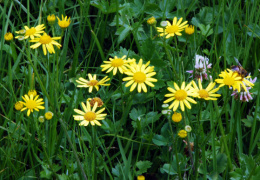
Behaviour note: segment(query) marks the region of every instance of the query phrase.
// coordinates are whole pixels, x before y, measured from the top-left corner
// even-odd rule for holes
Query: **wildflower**
[[[151,78],[153,76],[157,73],[153,71],[154,69],[154,67],[153,66],[149,66],[150,62],[149,60],[146,64],[143,64],[143,60],[141,59],[140,59],[138,64],[135,63],[137,62],[133,62],[130,67],[130,65],[128,65],[129,71],[127,71],[124,73],[131,77],[129,77],[123,78],[123,81],[128,81],[125,86],[127,87],[131,85],[130,91],[133,91],[137,86],[137,89],[139,93],[143,90],[145,92],[147,92],[146,84],[152,87],[155,85],[150,82],[157,82],[157,79]]]
[[[181,113],[174,112],[174,114],[172,116],[172,121],[177,123],[181,121],[182,120],[182,116]]]
[[[45,119],[44,120],[44,116],[39,116],[38,120],[39,120],[40,123],[44,123]]]
[[[51,111],[47,111],[49,112],[46,112],[44,116],[47,120],[51,120],[53,116],[53,113]]]
[[[188,25],[187,24],[188,21],[186,21],[182,23],[181,23],[183,18],[180,18],[178,22],[177,21],[177,17],[174,17],[172,25],[168,20],[167,22],[167,26],[164,28],[157,27],[157,31],[161,33],[160,36],[162,36],[166,35],[166,38],[169,38],[174,36],[175,35],[180,36],[183,34],[179,33],[184,30]]]
[[[185,33],[189,35],[192,35],[194,32],[194,26],[190,25],[191,26],[187,26],[185,29]]]
[[[53,25],[55,22],[56,18],[54,14],[50,15],[48,15],[47,18],[48,23],[51,25]]]
[[[157,22],[155,18],[156,17],[152,17],[148,19],[147,22],[149,25],[155,25]]]
[[[192,130],[191,126],[187,125],[186,124],[185,129],[187,132],[191,132]]]
[[[175,112],[180,105],[182,111],[186,110],[185,109],[184,105],[189,109],[191,109],[190,103],[189,102],[196,104],[198,103],[193,99],[188,96],[192,96],[195,97],[197,96],[196,92],[195,94],[191,88],[191,83],[189,83],[185,88],[185,82],[183,82],[180,89],[176,83],[174,83],[174,89],[170,87],[166,88],[171,92],[170,94],[166,94],[165,97],[171,97],[163,102],[166,103],[167,103],[174,100],[174,101],[169,107],[169,109],[173,108],[173,112],[174,110]]]
[[[13,40],[13,34],[11,32],[7,32],[4,36],[5,41],[9,41]]]
[[[98,106],[98,105],[97,101],[92,109],[91,108],[90,104],[87,100],[86,102],[86,106],[83,102],[81,104],[84,111],[84,112],[78,109],[74,109],[75,112],[79,114],[80,115],[73,115],[74,119],[74,120],[81,121],[79,125],[82,126],[88,126],[89,122],[93,127],[96,123],[96,125],[101,126],[100,122],[97,120],[103,120],[107,114],[100,114],[106,109],[104,108],[102,109],[96,112],[95,112]]]
[[[65,29],[69,26],[71,22],[70,18],[70,16],[68,20],[66,15],[64,19],[64,17],[62,14],[62,20],[59,19],[59,17],[57,17],[58,21],[58,25],[63,29]]]
[[[28,96],[33,95],[34,98],[37,94],[37,91],[35,90],[29,90],[28,92]]]
[[[231,95],[232,97],[233,95],[235,99],[238,99],[243,102],[250,102],[248,101],[253,99],[254,98],[250,95],[253,94],[248,91],[252,88],[250,86],[246,86],[247,91],[246,91],[243,89],[242,88],[240,93],[236,90],[233,91]],[[255,77],[252,81],[251,77],[249,81],[252,83],[255,83],[257,79],[257,77]]]
[[[168,111],[170,110],[162,110],[162,114],[164,115],[168,115]]]
[[[33,110],[39,111],[39,109],[45,109],[44,106],[40,106],[45,103],[41,101],[43,101],[42,97],[41,99],[38,99],[39,95],[38,94],[35,98],[32,94],[29,96],[27,94],[23,96],[22,97],[25,102],[22,102],[25,107],[20,110],[23,111],[27,109],[28,109],[27,112],[27,116],[29,116],[32,111],[33,113]]]
[[[89,80],[87,80],[81,77],[77,80],[75,81],[81,85],[77,85],[77,87],[82,87],[89,88],[89,93],[91,93],[93,89],[94,86],[98,92],[99,88],[100,85],[104,86],[108,86],[111,84],[106,84],[104,83],[108,81],[111,79],[107,77],[109,76],[105,76],[102,80],[98,81],[96,78],[96,74],[95,73],[93,77],[91,76],[93,75],[89,74],[88,75]]]
[[[210,63],[209,65],[209,59],[207,57],[199,56],[201,55],[196,55],[195,58],[195,74],[193,70],[185,71],[191,74],[190,78],[191,76],[192,78],[194,73],[196,79],[201,79],[202,82],[204,78],[206,81],[208,78],[207,72],[209,68],[210,69],[212,64]]]
[[[43,34],[44,32],[45,31],[41,31],[44,29],[45,29],[45,28],[44,24],[40,24],[42,25],[37,25],[39,26],[29,28],[28,26],[24,26],[25,30],[25,33],[23,33],[24,31],[22,30],[18,31],[14,31],[18,34],[25,34],[22,36],[16,36],[15,38],[20,40],[21,39],[26,39],[30,37],[32,39],[34,39],[36,37],[40,37],[42,32]]]
[[[219,97],[222,95],[218,94],[213,94],[219,90],[219,88],[212,89],[215,87],[216,83],[210,82],[205,90],[204,88],[203,90],[202,84],[200,78],[198,82],[199,88],[193,80],[192,83],[194,88],[194,92],[198,94],[198,98],[201,98],[207,100],[216,100],[218,99],[214,97]]]
[[[36,42],[36,44],[30,46],[30,48],[35,49],[39,47],[41,44],[42,46],[42,48],[45,56],[47,53],[46,48],[50,54],[55,53],[55,51],[53,45],[55,45],[60,49],[61,46],[62,45],[55,41],[56,40],[61,39],[61,37],[51,37],[45,33],[43,35],[38,38],[36,38],[32,40],[29,41],[32,42]]]
[[[162,108],[165,109],[169,107],[169,104],[162,104]]]
[[[145,180],[145,176],[141,175],[140,174],[137,178],[137,180]]]
[[[178,132],[178,136],[181,138],[183,138],[187,137],[187,131],[183,130],[181,130]]]
[[[165,27],[166,27],[168,23],[166,22],[168,21],[161,21],[160,25],[164,28]]]
[[[14,108],[15,106],[15,109],[19,111],[20,110],[23,108],[23,104],[22,101],[18,101],[17,103],[16,101]]]
[[[240,91],[241,78],[235,71],[235,74],[232,70],[228,69],[227,68],[227,72],[226,70],[221,72],[222,73],[218,75],[224,79],[216,79],[215,81],[220,84],[219,87],[221,87],[225,85],[229,86],[229,88],[231,87],[235,90],[237,89],[239,93]]]
[[[98,105],[96,106],[101,107],[102,107],[104,103],[103,102],[99,97],[93,97],[95,98],[90,99],[92,98],[88,98],[87,101],[89,101],[92,108],[94,106],[97,101]]]
[[[126,56],[127,55],[122,56],[124,57],[118,58],[116,55],[115,58],[109,58],[110,61],[104,61],[105,64],[102,64],[101,67],[103,68],[102,71],[108,70],[105,72],[108,73],[112,71],[113,69],[113,75],[116,75],[118,69],[122,75],[126,69],[127,71],[126,65],[131,62],[134,62],[135,60],[136,59],[131,59],[125,60]]]

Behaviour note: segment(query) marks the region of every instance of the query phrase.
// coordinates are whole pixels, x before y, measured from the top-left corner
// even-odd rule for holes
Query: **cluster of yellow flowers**
[[[35,42],[35,44],[31,45],[30,48],[35,49],[42,45],[42,50],[43,48],[44,55],[46,55],[48,50],[49,54],[55,53],[54,46],[58,47],[56,48],[61,48],[61,44],[54,40],[58,40],[62,38],[60,37],[52,37],[49,35],[44,31],[45,27],[45,25],[44,24],[40,24],[35,27],[32,27],[24,26],[24,29],[17,31],[14,32],[18,34],[18,36],[14,37],[19,40],[22,40],[30,38],[30,42]],[[60,20],[57,16],[58,21],[58,25],[64,30],[65,29],[69,26],[71,22],[70,18],[67,19],[67,15],[64,19],[64,17],[62,14],[62,20]],[[55,23],[56,19],[55,15],[53,14],[47,17],[48,22],[51,26]],[[13,38],[13,34],[9,32],[7,32],[4,37],[6,41],[11,41]]]
[[[149,66],[150,62],[149,61],[145,64],[143,64],[143,60],[141,58],[137,64],[135,59],[128,58],[126,61],[126,54],[120,58],[116,56],[113,58],[109,58],[109,61],[104,61],[104,64],[101,65],[102,71],[106,71],[106,73],[113,72],[113,76],[117,74],[117,72],[128,75],[128,77],[123,78],[123,81],[128,81],[125,86],[127,87],[131,86],[130,91],[132,91],[136,88],[139,93],[143,91],[147,93],[147,89],[146,85],[153,87],[155,85],[151,82],[157,82],[157,79],[151,77],[156,74],[153,66]],[[74,115],[74,120],[81,120],[80,125],[88,126],[89,122],[93,125],[102,125],[96,120],[103,120],[107,114],[99,114],[105,110],[105,108],[95,113],[95,111],[98,106],[98,99],[96,103],[92,103],[93,109],[91,110],[89,102],[87,100],[87,106],[83,103],[81,104],[85,112],[75,109],[73,110],[80,115]],[[77,87],[82,87],[89,88],[89,93],[91,93],[94,88],[98,91],[100,86],[108,86],[111,84],[105,84],[111,79],[106,76],[100,80],[97,79],[96,74],[92,75],[88,73],[88,80],[81,77],[75,81],[78,83]]]
[[[21,111],[27,110],[27,116],[29,116],[35,109],[35,111],[39,111],[39,109],[45,109],[45,107],[41,105],[45,104],[44,103],[42,98],[39,99],[39,95],[38,95],[36,90],[29,90],[28,93],[21,97],[25,101],[20,101],[16,102],[14,106],[16,110]],[[39,119],[39,120],[42,124],[46,118],[46,120],[51,120],[53,117],[53,113],[51,111],[47,111],[44,116],[40,116]]]

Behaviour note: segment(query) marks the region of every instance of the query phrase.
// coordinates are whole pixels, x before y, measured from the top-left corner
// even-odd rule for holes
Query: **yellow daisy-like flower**
[[[6,41],[10,41],[13,40],[13,34],[11,32],[7,32],[4,36],[4,38]]]
[[[59,19],[59,17],[57,17],[58,21],[58,25],[63,29],[65,29],[69,26],[71,22],[70,18],[70,16],[68,20],[66,15],[65,19],[63,15],[62,16],[62,20]]]
[[[170,94],[166,94],[165,97],[171,97],[163,102],[166,103],[167,103],[171,101],[175,101],[169,106],[169,109],[173,108],[173,112],[174,110],[175,112],[180,105],[182,111],[186,110],[185,109],[184,105],[189,109],[191,109],[191,106],[189,102],[196,104],[198,103],[193,99],[188,96],[197,97],[197,93],[195,93],[193,92],[193,88],[191,88],[191,84],[193,83],[189,83],[185,88],[185,82],[182,83],[181,88],[174,82],[174,89],[170,87],[166,88],[171,92]]]
[[[33,97],[33,95],[28,96],[27,94],[23,96],[22,97],[25,102],[23,102],[21,101],[25,107],[22,109],[20,110],[23,111],[27,109],[28,109],[27,112],[27,116],[29,116],[32,111],[33,113],[33,110],[39,111],[39,109],[45,109],[45,107],[40,105],[44,104],[45,103],[41,101],[43,101],[42,97],[41,99],[38,99],[39,95],[38,95],[35,97]]]
[[[62,45],[57,42],[54,40],[58,40],[62,38],[60,37],[51,37],[45,33],[39,38],[36,38],[32,40],[29,41],[32,42],[36,42],[36,44],[30,46],[30,48],[35,49],[39,47],[41,44],[42,46],[42,48],[45,56],[47,53],[47,49],[50,54],[55,53],[54,47],[53,45],[57,46],[60,49],[61,46]]]
[[[18,101],[17,103],[16,101],[14,108],[15,106],[15,109],[19,111],[20,110],[23,108],[23,104],[22,101]]]
[[[202,84],[200,78],[198,84],[199,86],[199,88],[193,80],[192,82],[194,89],[194,93],[195,91],[198,95],[198,98],[201,98],[207,100],[216,100],[218,99],[214,97],[219,97],[222,95],[218,94],[213,94],[219,90],[219,88],[215,88],[214,90],[214,88],[216,84],[217,83],[210,82],[205,90],[204,88],[203,90]]]
[[[97,101],[95,104],[93,108],[91,110],[91,106],[89,102],[87,101],[86,100],[86,105],[82,102],[81,104],[84,111],[84,112],[78,109],[74,109],[75,112],[79,114],[80,115],[73,115],[74,119],[74,120],[81,121],[79,125],[82,126],[88,126],[89,122],[92,126],[96,125],[101,126],[99,120],[103,120],[107,114],[100,114],[106,109],[104,108],[100,109],[99,111],[95,112],[97,108],[98,104]]]
[[[195,30],[194,31],[194,26],[190,25],[189,27],[188,25],[185,29],[185,33],[189,35],[193,34]]]
[[[37,94],[37,91],[35,90],[29,90],[28,92],[28,96],[33,95],[34,98]]]
[[[145,180],[145,176],[141,175],[140,174],[137,178],[137,180]]]
[[[143,64],[143,60],[141,59],[140,59],[138,64],[135,63],[137,62],[133,62],[131,65],[127,65],[127,67],[130,69],[127,71],[125,71],[125,74],[129,75],[130,77],[123,78],[123,81],[128,81],[125,86],[128,87],[131,85],[130,91],[133,91],[136,87],[137,85],[137,89],[139,93],[143,90],[144,92],[148,92],[147,91],[146,85],[153,87],[155,86],[150,82],[157,82],[157,79],[153,78],[150,78],[156,74],[157,73],[153,71],[155,67],[151,66],[147,66],[151,63],[150,62],[149,60],[146,64]]]
[[[187,137],[187,131],[183,130],[181,130],[178,132],[178,136],[181,138],[183,138]]]
[[[166,38],[169,38],[174,36],[175,35],[180,36],[183,34],[179,33],[184,30],[188,25],[187,24],[188,21],[184,21],[182,24],[182,18],[179,19],[177,23],[177,17],[174,17],[172,25],[169,21],[165,21],[167,22],[167,26],[164,28],[157,27],[157,31],[160,32],[160,36],[165,36],[166,34]]]
[[[127,55],[122,56],[124,57],[118,58],[116,55],[115,58],[109,58],[110,61],[104,61],[105,64],[102,64],[101,67],[103,68],[102,71],[108,70],[105,72],[108,73],[112,71],[113,69],[113,75],[116,75],[118,69],[122,75],[127,69],[126,66],[127,64],[135,61],[135,59],[131,59],[125,60],[126,56]]]
[[[51,111],[47,111],[49,112],[46,112],[44,116],[47,120],[51,120],[53,116],[53,113]]]
[[[53,25],[55,22],[56,18],[54,14],[50,15],[48,15],[47,18],[48,23],[51,25]]]
[[[221,72],[222,73],[218,75],[224,79],[216,79],[215,81],[220,84],[219,87],[221,87],[225,85],[229,86],[229,89],[231,86],[234,90],[238,90],[239,93],[240,91],[240,85],[242,81],[240,80],[242,80],[240,76],[239,77],[238,73],[231,71],[233,70],[227,69],[227,72],[226,70]]]
[[[237,73],[241,78],[240,83],[245,92],[247,92],[248,87],[249,87],[253,87],[254,85],[255,84],[251,82],[247,79],[251,77],[251,76],[244,77],[239,74],[236,72],[233,73]],[[246,85],[248,86],[247,88]]]
[[[104,83],[108,81],[111,79],[107,77],[109,76],[104,77],[102,80],[98,81],[96,78],[96,74],[95,73],[93,77],[91,74],[88,74],[89,80],[87,80],[81,77],[77,80],[75,81],[81,85],[77,85],[77,87],[82,87],[89,88],[89,93],[91,93],[93,89],[94,86],[98,92],[99,88],[100,85],[104,86],[108,86],[111,84],[106,84]]]
[[[42,32],[43,34],[44,32],[45,31],[41,31],[44,29],[45,29],[45,28],[44,24],[40,24],[42,25],[37,25],[39,26],[29,28],[28,26],[24,26],[25,30],[25,31],[22,30],[18,31],[14,31],[18,34],[25,34],[22,36],[16,36],[15,38],[20,40],[29,38],[29,36],[32,40],[33,39],[36,37],[40,37]]]
[[[174,114],[172,116],[172,121],[177,123],[181,121],[182,120],[182,116],[181,113],[174,112]]]

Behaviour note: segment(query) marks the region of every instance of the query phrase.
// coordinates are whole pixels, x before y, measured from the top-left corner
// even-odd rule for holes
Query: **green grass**
[[[179,85],[184,81],[188,83],[192,80],[186,71],[194,69],[196,54],[208,57],[212,67],[210,74],[214,81],[222,71],[236,64],[234,57],[238,59],[244,68],[251,73],[252,78],[259,77],[260,61],[260,20],[259,1],[241,1],[225,0],[221,1],[165,0],[130,0],[56,1],[52,0],[46,1],[12,0],[0,2],[0,32],[1,36],[0,51],[0,179],[34,179],[38,178],[55,179],[135,179],[142,174],[148,179],[259,179],[260,147],[260,114],[259,99],[260,87],[258,79],[250,91],[254,99],[248,102],[242,102],[231,96],[232,90],[222,86],[218,92],[222,96],[216,101],[206,101],[195,98],[198,104],[192,104],[191,110],[186,109],[182,114],[183,120],[179,123],[174,123],[169,116],[161,114],[164,97],[168,92],[167,88],[175,82]],[[137,61],[141,58],[155,68],[157,81],[154,88],[149,87],[147,93],[130,92],[122,80],[126,75],[101,72],[100,65],[111,57],[124,55]],[[21,41],[14,38],[11,42],[4,41],[5,32],[11,32],[16,36],[15,32],[26,26],[33,27],[45,23],[45,31],[53,37],[61,37],[61,49],[55,48],[55,53],[44,56],[42,48],[31,49],[29,39]],[[74,109],[81,109],[80,103],[94,97],[100,97],[104,103],[106,118],[101,121],[102,126],[79,126],[79,122],[74,120]],[[164,20],[171,20],[176,16],[195,26],[195,33],[189,36],[183,31],[181,36],[168,39],[159,36],[154,27],[148,25],[147,21],[153,15],[157,21],[156,28]],[[45,110],[35,111],[28,117],[25,112],[15,110],[14,105],[31,89],[35,89],[44,101]],[[76,80],[80,77],[87,78],[87,73],[96,74],[99,80],[106,76],[110,77],[110,86],[100,86],[100,90],[90,93],[84,88],[77,88]],[[62,14],[71,17],[72,22],[66,30],[62,31],[56,22],[52,28],[46,20],[49,14],[54,14],[60,18]],[[184,129],[185,125],[190,125],[192,130],[185,139],[178,138],[178,131]],[[37,119],[49,110],[54,113],[53,119],[40,123]],[[186,146],[183,140],[194,143],[194,147]],[[207,80],[203,82],[203,88],[208,84]]]

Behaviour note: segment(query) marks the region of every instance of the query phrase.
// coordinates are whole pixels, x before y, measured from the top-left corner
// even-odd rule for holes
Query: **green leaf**
[[[139,119],[137,118],[141,118],[142,114],[143,116],[145,112],[145,108],[137,108],[139,109],[133,108],[129,114],[130,118],[135,121]]]
[[[116,35],[119,35],[118,39],[118,43],[121,43],[128,35],[132,29],[132,27],[128,25],[126,25],[121,27],[117,30]]]
[[[136,167],[137,166],[139,170],[137,172],[138,175],[140,175],[147,172],[147,168],[148,170],[151,166],[153,164],[149,161],[139,161],[136,163]]]
[[[164,164],[162,168],[160,169],[163,171],[171,175],[174,175],[178,173],[173,169],[173,166],[169,164]]]
[[[159,146],[166,146],[168,144],[168,140],[164,137],[161,135],[154,135],[153,140],[152,138],[153,143]]]
[[[251,116],[247,116],[247,119],[243,119],[241,120],[244,124],[246,127],[251,127],[253,123],[254,118]]]
[[[220,153],[221,154],[217,154],[217,171],[218,173],[222,173],[227,167],[227,158],[226,154]]]

